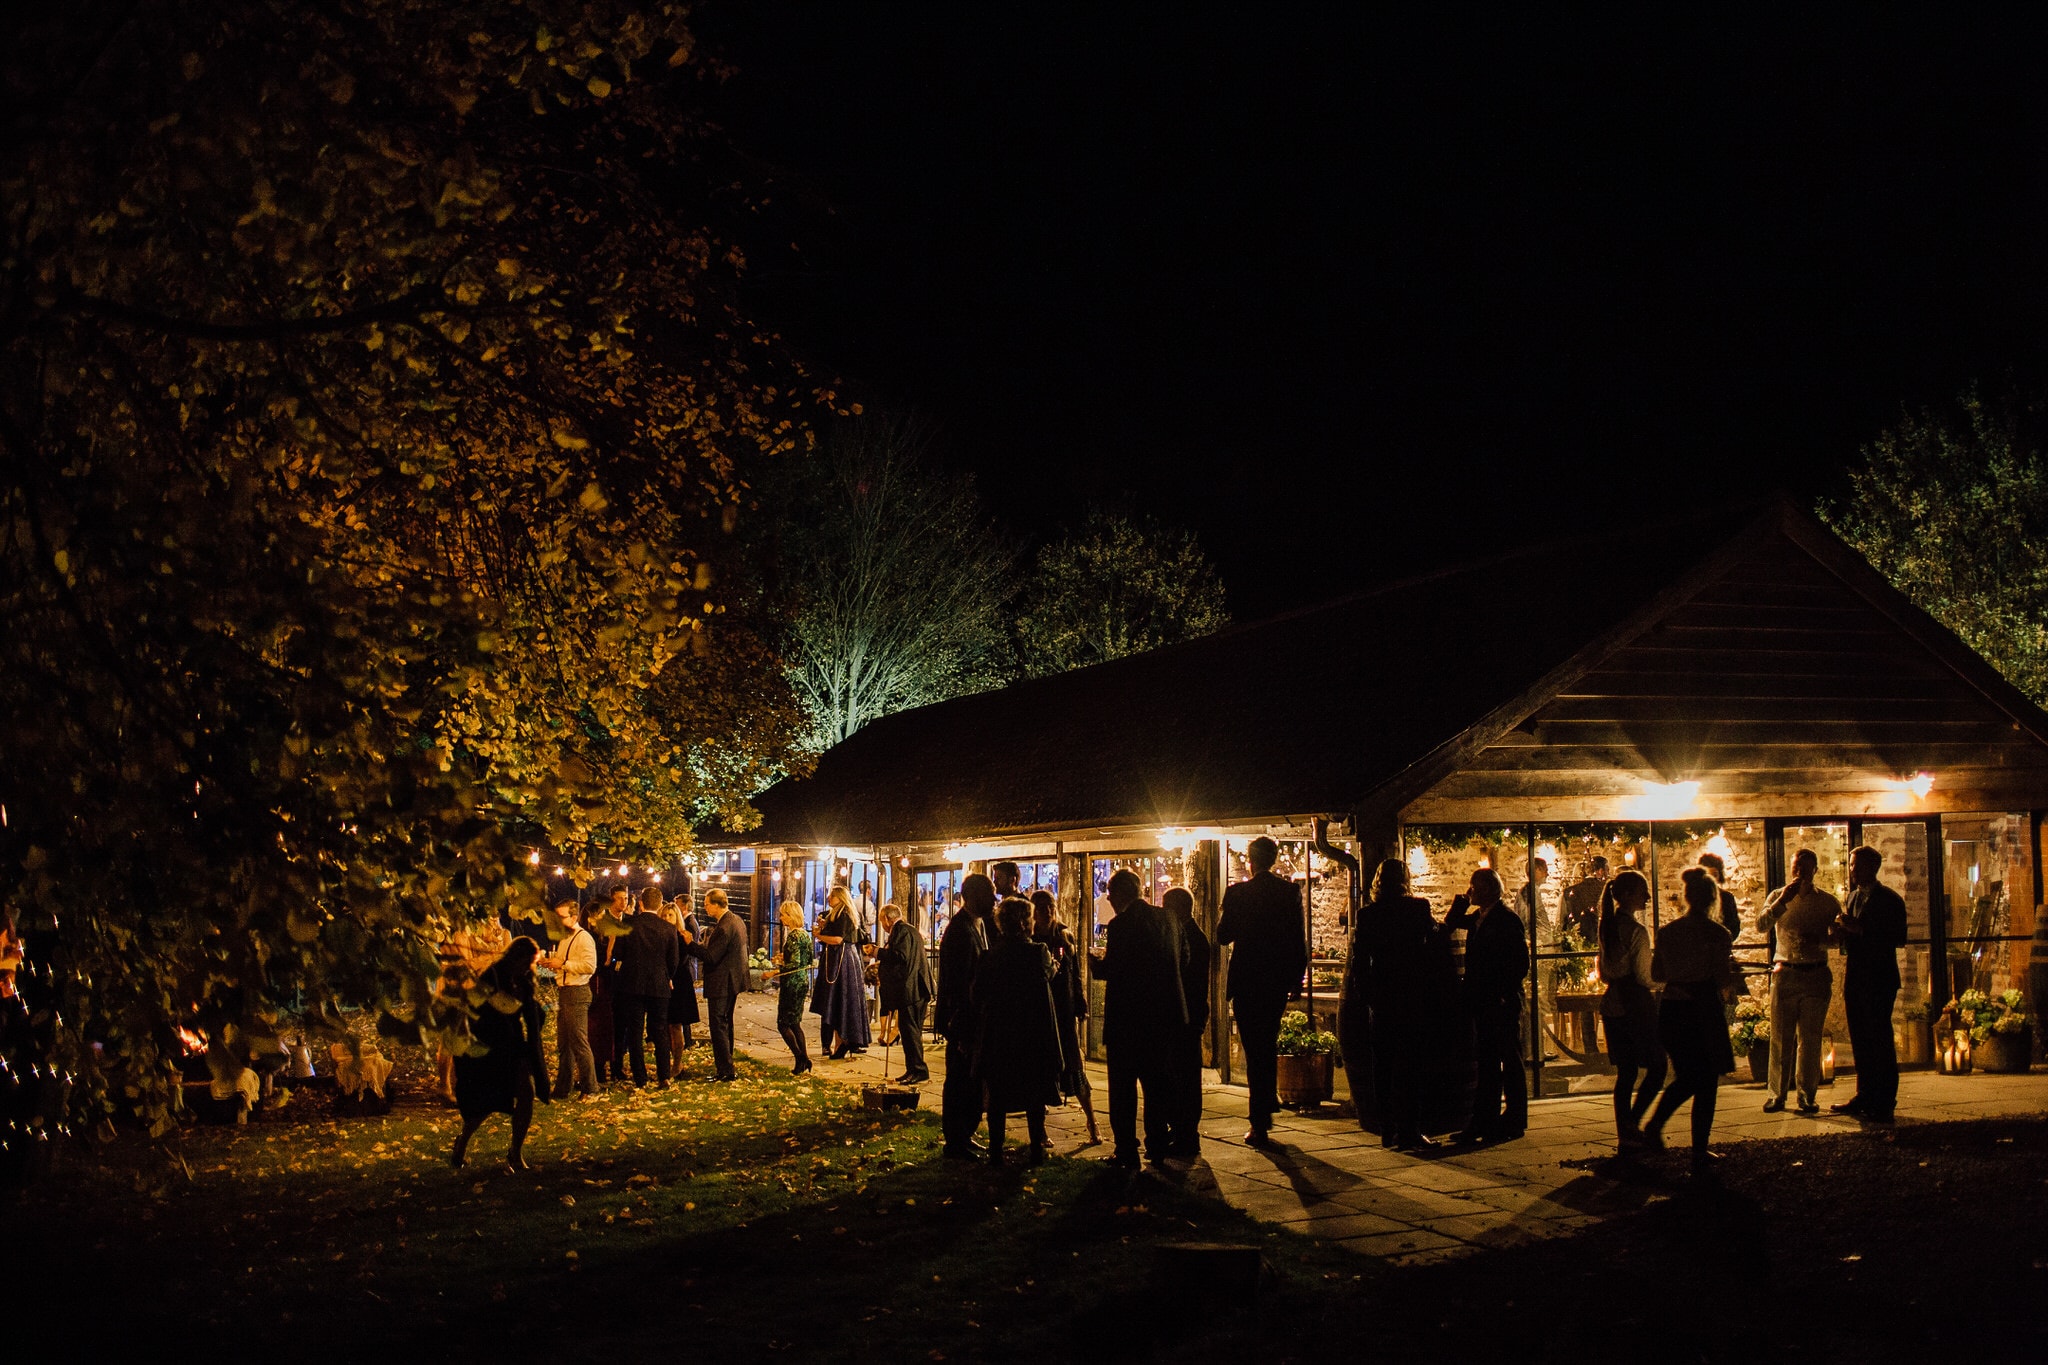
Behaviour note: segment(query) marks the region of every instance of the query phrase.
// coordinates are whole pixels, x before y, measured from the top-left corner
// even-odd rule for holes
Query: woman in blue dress
[[[821,1049],[834,1059],[843,1059],[849,1052],[864,1051],[870,1040],[864,977],[865,964],[860,945],[861,932],[846,889],[835,885],[827,895],[828,915],[817,931],[818,965],[810,1010],[820,1016]]]

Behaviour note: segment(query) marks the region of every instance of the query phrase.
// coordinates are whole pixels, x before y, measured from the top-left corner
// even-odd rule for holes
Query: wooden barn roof
[[[888,716],[824,754],[811,778],[781,782],[756,800],[766,822],[752,839],[769,844],[869,846],[1145,824],[1188,826],[1321,812],[1393,813],[1443,782],[1471,797],[1553,781],[1677,780],[1681,766],[1740,759],[1684,729],[1691,703],[1655,686],[1625,715],[1604,715],[1598,671],[1682,609],[1697,618],[1677,670],[1695,676],[1723,646],[1743,655],[1736,677],[1691,688],[1707,696],[1784,692],[1762,722],[1804,726],[1812,709],[1836,704],[1769,681],[1780,665],[1754,662],[1757,649],[1812,653],[1816,640],[1866,651],[1821,672],[1855,676],[1910,656],[1924,683],[1892,721],[1911,730],[1916,697],[1955,722],[2021,733],[2048,786],[2048,718],[1803,510],[1780,503],[1509,551],[1157,651]],[[1557,747],[1545,734],[1569,731],[1575,714],[1592,727],[1579,759],[1509,751]],[[1813,756],[1783,748],[1763,765],[1800,767]],[[1910,742],[1882,757],[1911,762]]]

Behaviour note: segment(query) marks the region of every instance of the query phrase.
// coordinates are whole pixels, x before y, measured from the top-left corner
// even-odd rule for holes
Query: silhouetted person
[[[625,1054],[635,1085],[647,1083],[644,1042],[651,1033],[655,1053],[657,1084],[668,1085],[671,1065],[668,1019],[669,999],[681,967],[681,943],[679,934],[662,913],[662,892],[652,885],[641,892],[641,908],[625,919],[628,932],[619,938],[615,949],[617,995],[614,1007],[620,1018]]]
[[[705,909],[710,921],[702,941],[691,943],[688,951],[702,963],[703,985],[716,1080],[729,1083],[738,1079],[733,1056],[734,1019],[737,996],[750,988],[746,931],[738,916],[730,913],[726,891],[715,888],[705,894]]]
[[[1003,899],[1023,896],[1020,889],[1021,873],[1019,865],[1015,861],[1004,860],[990,863],[989,874],[998,903]],[[996,932],[992,913],[987,926],[992,945]]]
[[[1737,979],[1730,936],[1714,915],[1719,907],[1719,887],[1704,868],[1690,868],[1683,873],[1687,914],[1658,930],[1651,974],[1665,986],[1660,1012],[1660,1035],[1675,1074],[1641,1133],[1647,1146],[1662,1148],[1662,1128],[1680,1105],[1691,1099],[1692,1162],[1695,1173],[1704,1172],[1710,1157],[1708,1148],[1720,1076],[1734,1071],[1734,1057],[1722,1005]]]
[[[1246,854],[1253,876],[1226,889],[1216,933],[1216,947],[1231,947],[1226,986],[1246,1062],[1251,1124],[1244,1141],[1253,1146],[1266,1146],[1273,1115],[1277,1109],[1277,1039],[1287,1000],[1298,991],[1308,962],[1300,887],[1272,872],[1278,853],[1276,842],[1263,836],[1251,840]]]
[[[928,1080],[922,1036],[931,997],[930,966],[922,935],[904,916],[901,907],[889,901],[880,908],[884,939],[876,953],[879,998],[878,1007],[883,1014],[895,1014],[906,1067],[898,1082],[915,1083]]]
[[[1733,893],[1726,890],[1726,870],[1724,858],[1715,853],[1707,852],[1701,854],[1697,860],[1698,865],[1708,871],[1716,884],[1719,898],[1718,909],[1719,920],[1728,931],[1732,940],[1739,939],[1741,932],[1741,919],[1739,906]]]
[[[1636,917],[1652,900],[1648,882],[1640,873],[1626,869],[1608,882],[1602,898],[1597,929],[1599,975],[1605,987],[1601,1003],[1609,1060],[1616,1070],[1613,1104],[1618,1144],[1625,1147],[1641,1143],[1641,1125],[1665,1080],[1667,1064],[1658,1024],[1658,1004],[1652,989],[1652,945],[1650,932]]]
[[[473,1040],[485,1050],[454,1058],[454,1089],[464,1125],[452,1152],[452,1164],[459,1169],[465,1164],[467,1147],[476,1129],[490,1113],[507,1113],[513,1125],[507,1165],[514,1171],[528,1170],[522,1154],[536,1096],[547,1103],[546,1070],[541,1041],[543,1014],[535,994],[534,962],[539,951],[531,938],[516,938],[501,958],[477,979],[486,996],[470,1026]],[[495,1003],[505,997],[514,1002],[508,1010]]]
[[[1012,896],[1001,901],[996,912],[997,936],[977,966],[971,995],[975,1021],[972,1071],[982,1086],[989,1127],[989,1160],[1001,1163],[1007,1114],[1021,1111],[1026,1117],[1029,1145],[1028,1164],[1038,1165],[1046,1156],[1045,1108],[1062,1102],[1061,1075],[1063,1059],[1050,983],[1059,971],[1049,952],[1030,935],[1031,908],[1028,901]]]
[[[1199,1155],[1202,1108],[1203,1035],[1209,1020],[1209,1000],[1211,949],[1207,938],[1194,916],[1194,897],[1183,887],[1170,888],[1162,898],[1162,908],[1179,923],[1189,948],[1183,972],[1183,994],[1188,1006],[1189,1024],[1175,1067],[1179,1098],[1170,1123],[1169,1150],[1173,1156],[1191,1160]]]
[[[1856,1069],[1857,1088],[1854,1098],[1831,1109],[1877,1123],[1892,1122],[1898,1089],[1898,1066],[1891,1017],[1901,982],[1896,952],[1908,935],[1907,909],[1898,893],[1876,880],[1883,856],[1868,846],[1853,849],[1850,856],[1850,889],[1840,922],[1845,958],[1844,1004]]]
[[[1129,1169],[1138,1166],[1138,1095],[1142,1087],[1144,1099],[1145,1155],[1156,1163],[1170,1155],[1172,1118],[1175,1104],[1174,1063],[1184,1045],[1189,1016],[1184,990],[1189,949],[1178,922],[1159,907],[1143,901],[1138,877],[1126,868],[1113,874],[1105,892],[1116,914],[1104,930],[1104,945],[1090,950],[1094,973],[1105,980],[1104,1037],[1107,1054],[1110,1116],[1114,1147],[1109,1162]]]
[[[1426,961],[1437,927],[1426,900],[1410,895],[1410,868],[1400,859],[1387,859],[1375,871],[1368,900],[1360,907],[1353,945],[1350,989],[1368,1010],[1371,1044],[1371,1079],[1380,1120],[1383,1146],[1425,1148],[1435,1145],[1420,1132],[1420,1057],[1428,1042],[1422,1014]],[[1354,1071],[1354,1085],[1365,1078]]]
[[[1586,875],[1565,890],[1564,927],[1573,933],[1583,945],[1593,945],[1597,938],[1598,908],[1609,876],[1606,857],[1597,855],[1590,859]]]
[[[1088,1015],[1088,998],[1080,948],[1073,932],[1057,918],[1054,896],[1048,891],[1037,890],[1031,896],[1034,913],[1034,937],[1053,957],[1060,970],[1052,986],[1063,1056],[1062,1089],[1068,1098],[1077,1101],[1083,1111],[1088,1131],[1088,1146],[1100,1143],[1098,1123],[1092,1103],[1092,1088],[1079,1035],[1079,1022]]]
[[[1763,1106],[1767,1112],[1782,1112],[1795,1079],[1800,1093],[1799,1113],[1810,1115],[1820,1112],[1817,1099],[1825,1023],[1832,995],[1832,975],[1826,951],[1835,936],[1841,908],[1835,897],[1814,885],[1818,856],[1804,848],[1795,854],[1792,881],[1773,896],[1758,919],[1758,930],[1774,935],[1770,1009],[1770,1097]]]
[[[958,905],[941,938],[938,988],[934,1012],[934,1027],[947,1042],[946,1073],[941,1095],[943,1155],[954,1160],[974,1160],[973,1137],[983,1118],[982,1089],[973,1074],[974,1017],[972,1007],[974,978],[989,945],[985,923],[996,904],[993,884],[985,874],[971,874],[963,879],[958,893]]]
[[[1527,1085],[1521,1049],[1520,1020],[1529,962],[1524,922],[1502,902],[1501,882],[1493,870],[1482,867],[1471,875],[1468,892],[1454,897],[1445,928],[1466,930],[1463,996],[1474,1033],[1476,1071],[1472,1115],[1460,1138],[1464,1141],[1503,1141],[1521,1138],[1526,1131]]]

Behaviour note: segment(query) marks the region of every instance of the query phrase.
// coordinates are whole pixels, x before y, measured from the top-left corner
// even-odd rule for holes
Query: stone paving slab
[[[1390,1151],[1338,1110],[1275,1116],[1275,1149],[1263,1151],[1241,1145],[1248,1110],[1245,1090],[1211,1081],[1204,1089],[1203,1157],[1189,1169],[1172,1168],[1174,1180],[1264,1220],[1399,1264],[1417,1264],[1574,1232],[1654,1197],[1562,1164],[1613,1154],[1611,1097],[1604,1092],[1532,1101],[1527,1137],[1513,1143],[1416,1155]],[[2026,1075],[1953,1077],[1915,1071],[1902,1075],[1898,1115],[1902,1125],[2048,1112],[2048,1068]],[[1762,1087],[1730,1084],[1720,1092],[1715,1144],[1832,1132],[1859,1133],[1862,1125],[1834,1115],[1764,1114]],[[773,1026],[773,997],[743,997],[736,1022],[737,1045],[762,1063],[787,1062],[788,1054]],[[843,1061],[815,1060],[819,1077],[852,1085],[872,1084],[902,1069],[901,1052],[876,1049]],[[1087,1155],[1085,1122],[1075,1105],[1048,1114],[1048,1133],[1056,1151]],[[933,1080],[924,1087],[924,1107],[937,1111],[945,1064],[945,1047],[936,1041],[926,1049]],[[1106,1079],[1100,1066],[1090,1066],[1102,1136],[1108,1138]],[[1854,1093],[1851,1081],[1823,1092],[1823,1105]],[[1667,1130],[1667,1139],[1683,1145],[1687,1110]]]

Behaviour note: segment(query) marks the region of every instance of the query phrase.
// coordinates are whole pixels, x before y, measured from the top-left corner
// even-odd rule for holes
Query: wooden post
[[[1340,994],[1338,1033],[1357,1122],[1365,1130],[1379,1132],[1381,1123],[1374,1080],[1372,1024],[1366,1002],[1351,999],[1349,988],[1353,974],[1350,969],[1351,953],[1355,953],[1359,913],[1355,911],[1351,918],[1344,991]],[[1353,814],[1353,828],[1358,847],[1359,879],[1355,904],[1362,908],[1368,899],[1373,878],[1381,862],[1402,857],[1400,826],[1397,817],[1358,811]]]
[[[1211,943],[1209,992],[1210,998],[1209,1025],[1206,1040],[1206,1064],[1219,1070],[1223,1079],[1228,1080],[1229,1060],[1227,1005],[1224,995],[1223,953],[1214,946],[1223,888],[1224,869],[1222,841],[1206,840],[1199,843],[1189,866],[1189,890],[1193,899],[1195,919]]]

